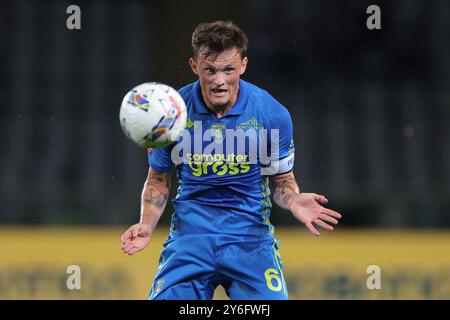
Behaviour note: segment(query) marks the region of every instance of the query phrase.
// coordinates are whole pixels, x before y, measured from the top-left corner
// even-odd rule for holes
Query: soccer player
[[[188,120],[183,136],[175,143],[167,147],[149,150],[148,158],[150,167],[142,193],[140,222],[130,227],[122,236],[122,250],[130,256],[146,247],[165,207],[169,193],[169,173],[176,166],[179,184],[178,193],[173,201],[174,207],[169,235],[163,246],[155,279],[148,299],[212,299],[216,286],[222,285],[230,299],[288,299],[288,293],[284,277],[278,239],[274,235],[274,228],[269,221],[271,205],[269,183],[270,178],[274,186],[273,199],[281,207],[288,210],[315,235],[319,236],[317,226],[331,231],[341,217],[339,213],[324,207],[328,200],[323,195],[300,192],[293,173],[294,157],[293,124],[288,110],[264,90],[239,78],[246,70],[248,60],[246,53],[248,40],[246,34],[232,22],[218,21],[198,25],[192,36],[193,57],[189,59],[190,67],[199,80],[178,90],[187,104]]]

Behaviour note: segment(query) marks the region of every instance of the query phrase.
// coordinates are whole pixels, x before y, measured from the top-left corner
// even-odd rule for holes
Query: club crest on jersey
[[[213,140],[216,142],[214,143],[220,144],[223,142],[224,138],[224,133],[225,125],[223,124],[213,124],[211,127],[212,134]]]

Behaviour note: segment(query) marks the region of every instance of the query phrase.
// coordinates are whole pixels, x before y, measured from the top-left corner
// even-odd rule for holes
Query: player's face
[[[203,98],[207,106],[214,110],[222,110],[231,107],[235,104],[238,95],[240,75],[244,74],[247,64],[247,57],[242,58],[237,48],[228,49],[215,55],[212,54],[206,57],[204,54],[206,47],[199,51],[198,55],[195,59],[191,58],[189,62],[194,73],[199,76]]]

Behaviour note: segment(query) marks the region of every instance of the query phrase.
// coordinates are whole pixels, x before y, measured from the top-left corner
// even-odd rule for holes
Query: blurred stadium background
[[[120,102],[129,88],[146,81],[164,82],[177,88],[196,79],[188,67],[191,31],[200,22],[221,19],[233,20],[247,32],[249,39],[249,67],[243,78],[268,90],[290,110],[294,123],[296,143],[296,175],[303,191],[327,194],[331,206],[345,215],[336,232],[315,239],[287,213],[274,205],[271,221],[277,229],[291,299],[401,299],[450,299],[450,2],[444,0],[348,1],[186,1],[34,1],[18,0],[0,5],[0,141],[2,149],[0,160],[0,299],[144,299],[151,284],[162,242],[167,234],[171,211],[168,207],[150,247],[135,257],[122,256],[119,237],[127,227],[138,220],[140,195],[148,168],[146,153],[129,142],[121,132],[118,117]],[[82,271],[82,290],[69,291],[66,287],[66,266],[78,264]],[[381,6],[382,30],[372,31],[366,28],[366,9],[371,3]],[[69,31],[66,27],[66,7],[75,3],[81,7],[81,30]],[[382,269],[382,290],[368,290],[366,267],[374,263]],[[215,298],[224,298],[222,291]]]

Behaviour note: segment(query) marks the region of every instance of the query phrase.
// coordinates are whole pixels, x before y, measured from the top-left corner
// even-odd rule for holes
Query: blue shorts
[[[222,284],[229,299],[252,300],[284,300],[288,299],[287,289],[283,273],[283,266],[278,248],[278,240],[271,236],[259,237],[243,237],[227,235],[200,235],[190,234],[178,235],[171,234],[164,244],[164,248],[160,256],[159,265],[153,285],[147,297],[152,300],[172,300],[181,299],[190,300],[197,299],[208,300],[212,299],[217,286]]]

